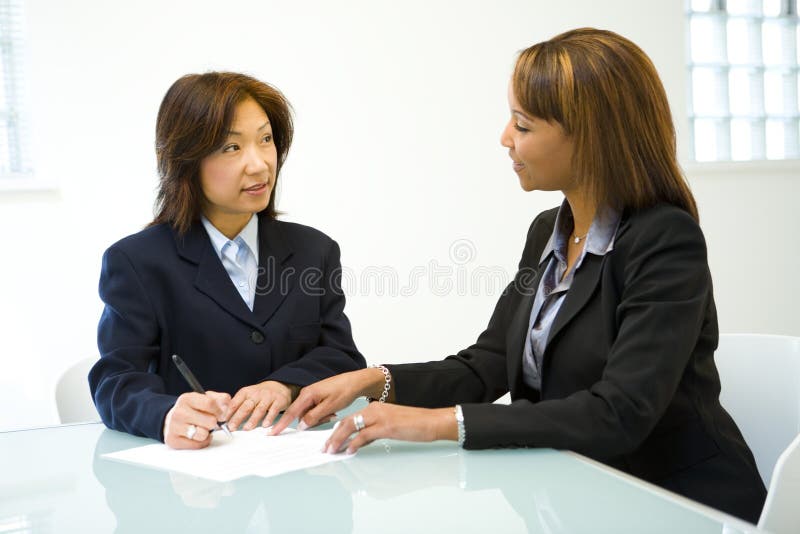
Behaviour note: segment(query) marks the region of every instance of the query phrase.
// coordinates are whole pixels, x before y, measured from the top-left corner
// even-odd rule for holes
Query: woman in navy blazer
[[[524,190],[561,190],[566,197],[561,207],[538,214],[530,227],[517,274],[501,297],[487,327],[474,345],[442,361],[389,366],[346,374],[306,387],[273,430],[277,434],[292,418],[302,418],[302,425],[313,425],[361,394],[395,403],[374,403],[343,421],[328,441],[328,451],[353,450],[382,437],[423,441],[451,438],[469,449],[500,447],[548,447],[573,450],[683,495],[755,522],[766,495],[752,455],[734,422],[719,403],[720,384],[713,357],[719,334],[706,250],[694,200],[677,164],[674,131],[666,95],[651,60],[635,44],[612,32],[580,28],[523,50],[518,58],[509,88],[511,117],[501,137]],[[511,405],[490,404],[510,390]]]
[[[335,241],[311,227],[276,220],[274,193],[279,172],[290,147],[293,131],[290,107],[280,92],[267,84],[241,74],[214,72],[182,77],[173,84],[162,101],[157,120],[156,149],[160,179],[157,215],[149,227],[112,245],[103,257],[99,289],[105,307],[98,326],[98,344],[101,356],[88,376],[97,409],[107,427],[160,440],[175,448],[207,447],[218,421],[229,421],[231,428],[269,425],[303,386],[339,373],[363,368],[366,363],[353,342],[341,286],[340,251]],[[192,391],[171,360],[172,354],[179,354],[207,391],[206,396]],[[239,256],[226,257],[226,249],[238,250]]]

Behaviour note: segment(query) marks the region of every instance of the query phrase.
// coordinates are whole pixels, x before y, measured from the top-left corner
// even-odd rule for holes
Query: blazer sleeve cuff
[[[519,406],[485,403],[474,403],[470,404],[462,404],[462,409],[465,431],[464,449],[473,450],[493,448],[511,448],[536,446],[531,440],[530,429],[525,429],[529,424],[524,421],[521,413],[509,413],[519,411],[523,407]]]
[[[176,402],[176,396],[163,394],[153,395],[153,396],[145,401],[135,401],[135,411],[127,421],[124,415],[118,412],[124,412],[124,408],[116,410],[117,413],[106,414],[103,418],[109,428],[126,432],[164,442],[163,429],[166,415]]]

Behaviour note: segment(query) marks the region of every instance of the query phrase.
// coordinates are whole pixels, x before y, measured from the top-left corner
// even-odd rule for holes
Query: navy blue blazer
[[[718,339],[717,317],[703,234],[697,222],[687,213],[673,206],[661,205],[635,213],[624,213],[615,240],[614,249],[604,256],[586,255],[553,323],[544,354],[541,391],[528,389],[522,379],[522,357],[533,301],[547,261],[540,257],[553,231],[558,208],[541,213],[531,224],[517,274],[498,302],[487,328],[473,345],[442,361],[389,366],[394,380],[397,403],[437,408],[462,403],[466,429],[465,448],[520,447],[546,447],[572,450],[683,495],[751,521],[757,521],[766,493],[751,453],[733,420],[719,403],[720,382],[713,358]],[[513,402],[509,405],[489,404],[509,390]]]
[[[242,387],[268,380],[303,386],[336,374],[365,367],[365,361],[352,339],[350,324],[344,313],[345,298],[341,290],[340,250],[336,242],[313,228],[259,216],[259,271],[254,307],[251,311],[235,288],[200,221],[181,238],[169,225],[155,225],[114,244],[104,253],[99,288],[105,307],[98,326],[98,345],[101,356],[88,375],[91,391],[101,419],[110,428],[163,441],[163,421],[179,395],[191,389],[170,360],[173,353],[181,356],[206,389],[233,395]]]

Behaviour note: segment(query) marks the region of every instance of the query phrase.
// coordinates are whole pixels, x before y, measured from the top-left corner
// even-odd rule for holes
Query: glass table
[[[711,533],[758,532],[754,526],[683,498],[572,453],[543,449],[464,451],[451,442],[411,443],[381,439],[344,461],[270,478],[249,477],[224,484],[101,458],[102,454],[153,442],[107,429],[100,422],[0,433],[0,533],[215,532],[316,532],[330,534],[356,532],[383,534],[398,532],[518,532]]]

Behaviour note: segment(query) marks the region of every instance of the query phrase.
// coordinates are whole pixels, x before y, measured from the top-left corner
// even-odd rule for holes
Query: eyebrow
[[[241,133],[233,130],[229,130],[228,133],[229,136],[238,136],[242,135]],[[266,127],[270,125],[270,121],[268,120],[260,127],[259,127],[257,131],[261,131],[265,129]]]

